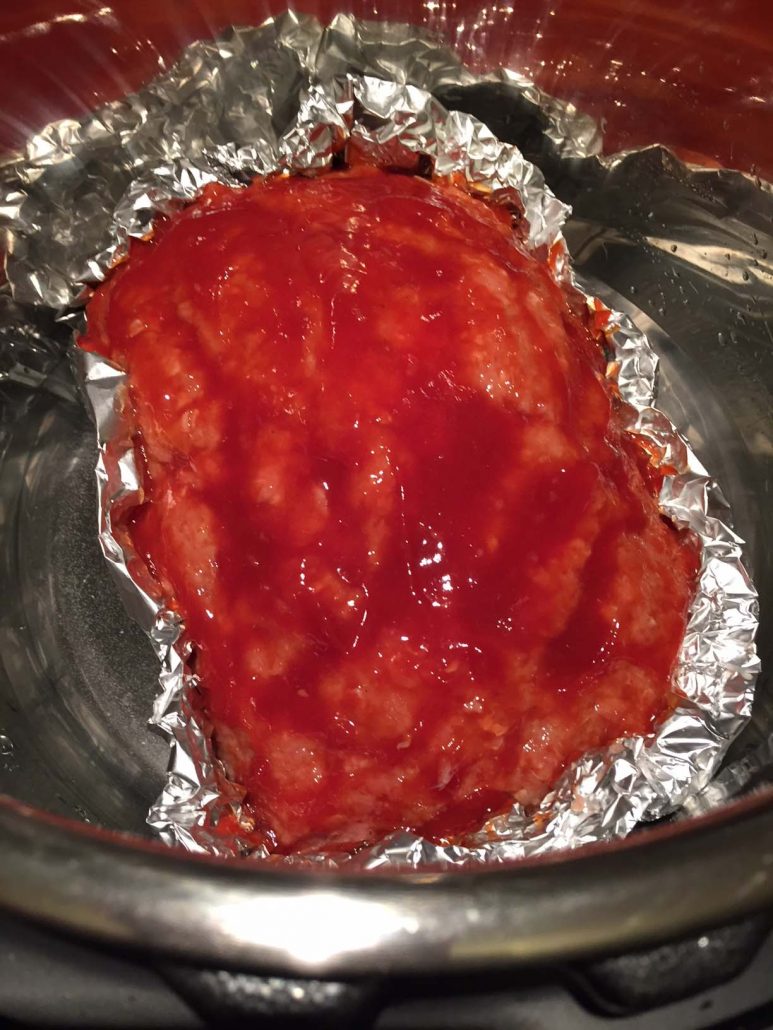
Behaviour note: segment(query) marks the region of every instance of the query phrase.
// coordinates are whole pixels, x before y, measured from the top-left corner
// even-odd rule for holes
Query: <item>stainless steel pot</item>
[[[626,842],[488,872],[354,877],[302,874],[174,854],[145,838],[144,814],[161,781],[167,747],[145,727],[156,678],[156,661],[139,631],[128,621],[102,566],[94,534],[93,433],[62,365],[37,390],[1,383],[0,450],[0,655],[0,854],[0,905],[23,916],[104,940],[209,963],[335,974],[523,963],[622,948],[732,919],[773,905],[773,791],[767,787],[773,714],[770,680],[763,673],[752,723],[734,748],[707,815],[642,831]],[[728,494],[761,595],[763,666],[773,659],[773,343],[770,305],[773,197],[748,180],[748,205],[732,210],[709,258],[684,230],[713,204],[727,204],[722,175],[702,191],[687,179],[677,213],[655,186],[659,173],[676,173],[661,150],[647,152],[624,184],[595,161],[566,163],[540,146],[537,126],[527,118],[508,122],[488,95],[461,93],[443,99],[472,110],[527,149],[576,211],[567,235],[578,264],[616,304],[630,308],[662,354],[661,406],[684,431]],[[572,99],[572,62],[578,101],[613,112],[617,137],[641,144],[664,138],[699,152],[705,159],[753,153],[757,86],[725,70],[742,107],[726,115],[739,146],[728,151],[728,129],[699,124],[701,90],[681,96],[677,72],[660,75],[664,45],[689,28],[694,48],[716,57],[718,23],[695,21],[695,11],[642,3],[627,21],[599,0],[574,16],[534,4],[532,44],[541,25],[550,39],[548,87]],[[55,4],[39,3],[23,13],[0,13],[0,51],[12,55],[22,73],[5,84],[7,142],[72,108],[88,107],[147,76],[152,58],[216,26],[200,24],[203,9],[167,3],[58,11]],[[491,62],[526,67],[541,60],[510,16],[463,5],[441,25],[433,3],[412,9],[416,20],[434,21],[468,50],[487,42]],[[735,20],[723,26],[748,56],[746,70],[771,66],[772,39],[746,33],[735,2]],[[727,276],[744,247],[760,255],[754,277]],[[208,13],[218,25],[246,19],[238,3],[222,3]],[[79,69],[61,48],[63,31],[90,59]],[[577,45],[577,31],[602,24],[604,38]],[[709,97],[716,83],[689,62],[691,74]],[[651,119],[671,103],[675,114],[671,126]],[[644,96],[639,79],[663,80]],[[761,167],[773,162],[759,139]],[[647,116],[635,127],[637,103]]]

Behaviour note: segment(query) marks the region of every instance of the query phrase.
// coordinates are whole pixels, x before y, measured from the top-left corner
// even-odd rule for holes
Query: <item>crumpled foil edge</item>
[[[23,301],[63,307],[83,298],[87,283],[101,280],[126,251],[128,237],[147,235],[155,215],[193,198],[208,181],[237,184],[254,174],[319,172],[350,139],[380,163],[411,166],[417,154],[430,158],[436,176],[463,174],[473,191],[523,211],[526,245],[572,288],[582,289],[573,277],[561,231],[567,208],[545,187],[542,173],[470,115],[446,111],[430,93],[441,84],[477,81],[453,53],[401,26],[375,25],[340,16],[323,32],[314,20],[287,14],[255,30],[238,29],[221,39],[189,46],[176,66],[145,90],[99,114],[98,123],[56,123],[31,142],[16,175],[19,187],[5,196],[3,209],[14,236],[8,278]],[[665,416],[653,407],[657,361],[644,335],[623,315],[608,311],[606,336],[615,355],[609,373],[636,414],[629,429],[649,439],[670,471],[660,495],[661,510],[678,525],[689,526],[703,541],[702,568],[675,679],[684,699],[652,735],[620,740],[609,748],[586,755],[566,771],[535,813],[518,807],[493,820],[464,846],[441,846],[402,831],[352,856],[312,856],[281,860],[373,869],[497,862],[626,835],[637,822],[672,812],[707,784],[729,744],[750,714],[755,673],[756,594],[742,565],[742,542],[716,515],[726,509],[715,483]],[[129,611],[148,633],[161,663],[160,688],[151,721],[170,737],[171,759],[165,786],[147,819],[166,841],[209,855],[264,854],[236,835],[217,831],[223,813],[239,813],[239,789],[227,782],[212,749],[211,736],[192,700],[197,680],[187,671],[179,618],[132,576],[133,556],[123,549],[113,533],[113,518],[138,496],[140,487],[125,405],[126,376],[107,361],[76,349],[73,356],[98,428],[99,541]],[[74,260],[66,244],[46,281],[39,273],[34,237],[40,226],[40,203],[34,192],[42,171],[83,147],[103,147],[117,134],[131,157],[129,179],[113,191],[108,240]],[[196,89],[202,99],[224,88],[211,63],[250,60],[254,51],[277,58],[262,80],[260,133],[247,145],[207,139],[205,120],[192,135],[174,131],[174,111],[165,118],[165,97]],[[577,156],[595,152],[596,142],[586,119],[568,106],[553,102],[545,133],[565,147],[575,138]],[[299,107],[283,133],[271,137],[271,114],[289,99],[276,88],[285,80],[289,55]],[[165,123],[167,135],[154,152],[137,157],[137,135]],[[535,89],[514,73],[501,72],[491,78],[522,90]],[[423,67],[424,90],[407,80],[406,62]],[[586,293],[588,305],[599,319],[608,309]],[[531,100],[546,107],[544,95],[533,93]]]

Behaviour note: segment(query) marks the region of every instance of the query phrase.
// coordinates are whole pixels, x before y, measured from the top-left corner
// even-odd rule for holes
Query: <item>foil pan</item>
[[[596,124],[569,105],[550,99],[513,71],[475,77],[450,50],[410,26],[364,23],[340,15],[325,29],[315,20],[288,13],[255,29],[237,29],[187,48],[176,65],[140,91],[81,120],[54,123],[30,141],[25,154],[3,168],[1,214],[6,227],[8,281],[14,294],[3,314],[11,339],[25,345],[43,370],[50,348],[43,326],[55,314],[77,334],[89,289],[126,253],[128,238],[147,235],[155,216],[191,199],[209,181],[237,184],[275,171],[306,174],[325,170],[351,140],[382,164],[413,167],[421,155],[435,176],[462,175],[472,190],[515,211],[525,244],[571,289],[578,289],[561,231],[568,209],[546,188],[542,175],[514,146],[500,141],[470,114],[445,109],[432,94],[452,87],[488,83],[539,110],[544,134],[565,158],[589,158],[600,149]],[[575,847],[624,835],[640,821],[671,813],[703,790],[750,713],[755,673],[756,594],[741,562],[742,542],[720,518],[727,506],[712,479],[666,417],[653,406],[657,361],[646,339],[627,318],[584,294],[614,353],[608,373],[632,408],[630,431],[649,439],[668,472],[660,497],[661,511],[679,525],[689,526],[703,541],[701,575],[675,677],[682,700],[657,731],[585,756],[568,769],[535,812],[516,806],[460,846],[444,847],[403,832],[350,856],[306,856],[301,860],[368,869],[487,863]],[[228,782],[212,750],[210,734],[190,702],[197,684],[187,667],[181,625],[141,574],[138,557],[119,547],[112,526],[139,499],[139,476],[124,406],[125,375],[109,363],[74,347],[73,355],[98,431],[99,538],[129,612],[147,631],[161,663],[160,688],[151,719],[171,740],[168,780],[147,819],[165,840],[202,853],[269,856],[220,826],[223,815],[239,817],[240,791]],[[7,376],[34,383],[44,373],[3,351]]]

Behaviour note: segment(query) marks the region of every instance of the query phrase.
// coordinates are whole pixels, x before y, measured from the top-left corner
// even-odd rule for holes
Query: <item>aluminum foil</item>
[[[7,274],[14,298],[13,316],[29,314],[28,340],[40,312],[56,311],[77,333],[87,292],[126,251],[128,237],[146,235],[156,214],[192,199],[207,181],[236,184],[270,172],[321,173],[351,140],[378,162],[411,167],[422,154],[437,177],[458,174],[490,202],[507,204],[520,218],[518,231],[539,260],[549,260],[555,276],[577,290],[561,231],[568,209],[546,188],[542,175],[516,148],[495,138],[487,127],[468,114],[447,111],[432,94],[445,88],[490,81],[540,110],[545,134],[564,155],[583,158],[598,152],[596,125],[572,107],[547,97],[512,71],[475,78],[451,51],[409,26],[357,22],[341,15],[324,30],[316,20],[288,13],[255,29],[233,29],[217,39],[188,46],[176,65],[146,88],[79,121],[56,122],[30,141],[25,154],[4,169],[1,207],[8,243]],[[657,361],[645,338],[628,319],[586,294],[587,304],[604,320],[613,359],[608,373],[632,408],[631,431],[649,438],[670,472],[660,495],[661,508],[676,524],[689,526],[703,540],[702,568],[676,675],[682,701],[655,732],[585,756],[567,770],[536,812],[519,808],[494,819],[464,847],[442,847],[404,832],[351,856],[316,856],[302,860],[371,868],[495,862],[622,836],[641,820],[657,818],[682,806],[704,788],[750,712],[755,673],[756,594],[741,563],[742,542],[719,518],[725,503],[709,475],[664,415],[653,407]],[[124,405],[125,375],[109,363],[74,347],[75,362],[98,428],[99,539],[129,612],[148,632],[162,667],[152,721],[169,736],[172,756],[166,784],[148,819],[165,840],[196,851],[225,855],[249,853],[250,845],[219,826],[223,814],[239,813],[240,794],[227,780],[212,750],[210,734],[191,702],[197,687],[181,643],[182,627],[113,533],[113,525],[138,498],[139,478]]]

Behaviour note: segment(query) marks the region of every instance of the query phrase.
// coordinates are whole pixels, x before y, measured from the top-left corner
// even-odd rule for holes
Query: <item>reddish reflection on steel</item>
[[[773,133],[769,132],[773,57],[773,6],[753,0],[681,0],[669,5],[657,0],[586,0],[580,4],[554,0],[503,0],[484,4],[461,0],[424,0],[420,3],[322,0],[301,7],[325,20],[343,9],[364,18],[392,18],[427,25],[440,32],[476,68],[506,65],[525,72],[547,91],[569,100],[604,122],[607,152],[658,142],[672,146],[682,157],[707,164],[716,163],[773,178]],[[233,23],[252,24],[287,7],[285,3],[247,0],[119,0],[103,4],[96,0],[32,0],[24,5],[4,5],[0,15],[0,86],[4,100],[0,121],[0,148],[18,147],[30,133],[54,118],[82,115],[103,101],[116,98],[156,74],[186,43],[208,36]]]

